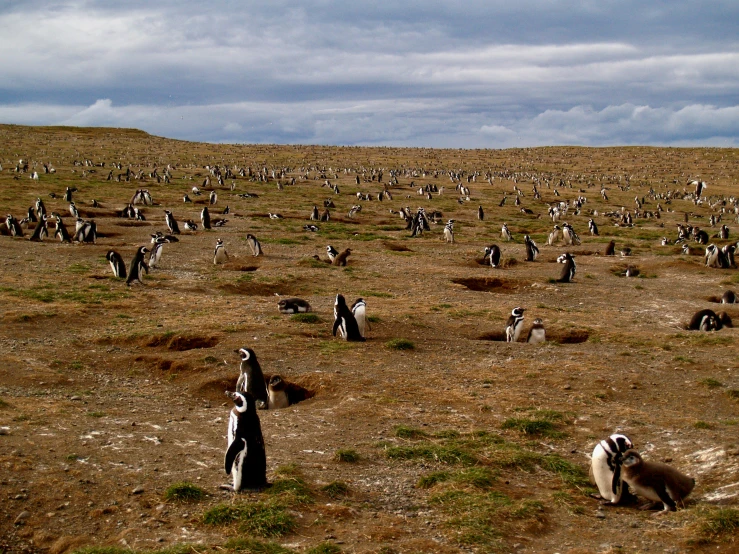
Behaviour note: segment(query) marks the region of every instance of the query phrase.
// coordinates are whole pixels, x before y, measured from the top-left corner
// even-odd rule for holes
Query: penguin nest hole
[[[521,287],[527,284],[521,281],[517,281],[497,278],[486,277],[484,278],[462,278],[452,279],[453,283],[461,285],[472,291],[484,291],[507,292],[511,293],[515,292]]]
[[[325,387],[325,383],[318,381],[312,375],[308,375],[289,379],[285,378],[286,388],[291,399],[291,405],[295,404],[314,397],[321,390]],[[201,398],[221,403],[223,399],[224,391],[229,390],[235,390],[238,376],[224,377],[208,380],[192,387],[193,393]],[[271,374],[264,374],[265,382],[268,383],[272,376]]]

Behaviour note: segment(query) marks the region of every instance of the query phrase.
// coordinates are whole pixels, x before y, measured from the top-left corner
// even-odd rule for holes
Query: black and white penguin
[[[44,203],[40,197],[38,197],[35,204],[36,210],[36,216],[40,219],[47,214],[47,212]]]
[[[71,237],[59,214],[55,213],[51,214],[56,218],[56,224],[55,237],[59,239],[62,243],[66,242],[71,244]]]
[[[566,283],[571,282],[575,275],[576,270],[576,266],[573,255],[566,253],[557,258],[557,262],[564,264],[561,274],[557,282]]]
[[[75,241],[78,242],[91,243],[95,244],[97,237],[97,229],[95,221],[84,221],[81,226],[77,230],[75,236]]]
[[[606,439],[599,442],[595,447],[591,457],[590,476],[598,488],[601,498],[609,505],[615,505],[620,503],[622,499],[631,496],[623,482],[621,472],[622,457],[625,452],[633,447],[633,442],[624,434],[613,434]]]
[[[65,193],[64,196],[64,200],[71,203],[73,198],[72,196],[73,192],[77,191],[77,189],[75,188],[66,187]]]
[[[38,220],[33,205],[28,208],[26,219],[30,222],[37,222]]]
[[[529,331],[527,338],[527,343],[532,344],[540,344],[546,342],[546,338],[545,329],[541,318],[536,318],[533,322],[532,326]]]
[[[209,201],[210,205],[216,205],[217,201],[217,195],[216,191],[212,191],[210,192]]]
[[[730,290],[726,290],[723,294],[721,298],[721,303],[724,304],[732,304],[736,302],[736,296],[734,292]]]
[[[661,246],[667,246],[671,245],[671,242],[667,237],[663,237],[661,240]]]
[[[229,257],[227,253],[222,239],[218,238],[217,241],[214,252],[213,264],[219,264],[225,263],[228,261]]]
[[[312,311],[311,305],[306,300],[299,298],[288,298],[286,299],[281,299],[278,303],[278,309],[280,313],[285,314],[307,313]]]
[[[500,248],[494,244],[485,248],[484,253],[484,259],[489,257],[489,262],[492,268],[497,268],[500,263],[501,253]]]
[[[343,339],[347,341],[365,341],[365,339],[361,334],[356,320],[352,312],[348,307],[342,294],[337,294],[334,307],[335,320],[333,326],[332,333],[335,337],[338,331]]]
[[[186,203],[192,203],[192,201],[188,195],[188,194],[185,193],[183,196],[183,202]]]
[[[358,328],[361,336],[366,339],[366,331],[369,326],[366,315],[366,303],[364,299],[360,297],[353,304],[351,309],[357,323]]]
[[[307,224],[303,226],[303,230],[305,230],[311,232],[317,232],[319,231],[319,227],[315,225],[311,224]]]
[[[520,307],[515,307],[512,311],[506,323],[505,333],[507,342],[517,342],[523,328],[524,314],[525,309]]]
[[[310,220],[313,221],[318,221],[320,217],[317,205],[314,205],[312,211],[311,210]]]
[[[23,230],[17,219],[11,214],[6,215],[6,225],[11,236],[15,236],[22,237],[24,236]]]
[[[694,330],[707,331],[720,330],[723,326],[722,322],[715,312],[709,309],[705,309],[697,312],[693,315],[688,325],[688,330]]]
[[[501,230],[501,235],[502,239],[506,241],[510,241],[512,240],[512,236],[508,228],[506,223],[503,223]]]
[[[158,238],[154,242],[150,252],[148,264],[149,268],[154,268],[158,266],[160,262],[163,251],[163,245],[169,241],[166,238],[162,237]]]
[[[36,242],[42,242],[44,238],[48,236],[47,219],[47,215],[43,215],[39,217],[39,218],[33,233],[29,240]]]
[[[591,234],[592,235],[597,236],[599,235],[598,228],[596,224],[592,218],[588,220],[588,227]]]
[[[76,219],[76,218],[80,216],[79,212],[74,202],[70,202],[69,207],[69,211],[72,217]]]
[[[164,210],[165,214],[166,222],[168,228],[171,234],[176,235],[180,234],[180,230],[177,222],[171,211],[167,210]]]
[[[326,247],[326,251],[329,259],[332,264],[337,256],[338,256],[339,252],[331,245],[327,245]]]
[[[120,278],[126,278],[127,274],[125,264],[122,257],[118,252],[112,250],[107,252],[106,257],[110,264],[112,270],[115,277]]]
[[[240,369],[240,374],[236,386],[236,392],[247,393],[253,396],[257,404],[260,409],[266,409],[268,404],[268,394],[265,379],[262,370],[255,353],[251,348],[244,347],[237,351],[241,358]]]
[[[198,228],[198,225],[193,221],[194,220],[188,219],[184,224],[185,229],[192,232],[196,232]]]
[[[482,206],[480,205],[479,205],[477,214],[478,220],[483,221],[484,219],[484,211]]]
[[[144,246],[140,246],[137,251],[130,265],[128,277],[126,283],[129,287],[133,283],[138,282],[139,284],[143,284],[143,274],[144,270],[148,275],[148,266],[145,260],[145,255],[149,250]]]
[[[211,229],[211,221],[209,212],[207,206],[204,206],[201,212],[201,222],[204,229]]]
[[[640,272],[640,270],[636,267],[632,265],[628,265],[624,272],[624,276],[627,277],[634,277],[639,276]]]
[[[557,240],[558,242],[561,230],[561,229],[559,225],[554,225],[553,229],[548,236],[547,245],[552,246]]]
[[[287,393],[287,389],[285,381],[279,375],[275,375],[270,378],[268,386],[268,410],[288,408],[290,404],[290,400]]]
[[[221,487],[237,492],[244,489],[260,489],[267,486],[266,471],[266,452],[259,418],[253,396],[247,393],[243,394],[237,391],[232,393],[226,391],[226,395],[233,399],[234,405],[229,417],[228,432],[228,443],[224,463],[225,474],[232,476],[233,484]]]
[[[529,235],[525,235],[524,240],[526,251],[526,260],[531,262],[535,261],[539,253],[538,247],[533,239],[531,239]]]
[[[252,252],[253,256],[257,257],[263,254],[260,244],[258,240],[255,236],[251,234],[246,234],[246,240]]]
[[[268,215],[270,219],[285,219],[283,218],[285,217],[278,213],[274,213],[268,212]]]
[[[447,243],[454,243],[454,228],[453,230],[455,220],[449,219],[444,229],[444,237]]]

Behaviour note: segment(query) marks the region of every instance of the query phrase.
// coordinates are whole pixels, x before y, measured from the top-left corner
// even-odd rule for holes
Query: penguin
[[[497,268],[500,263],[501,251],[497,245],[494,244],[485,248],[484,253],[484,259],[489,257],[489,262],[492,268]]]
[[[230,206],[229,208],[228,204],[222,212],[223,215],[227,215],[230,214]]]
[[[140,246],[137,250],[135,255],[131,263],[128,277],[126,283],[129,287],[133,283],[137,282],[140,284],[144,284],[142,278],[142,272],[145,271],[148,275],[148,266],[145,260],[145,254],[150,251],[144,246]]]
[[[279,375],[275,375],[270,378],[268,385],[268,408],[269,410],[286,408],[291,404],[287,393],[285,381]]]
[[[561,230],[559,225],[555,225],[553,228],[552,232],[550,233],[548,238],[547,245],[551,246],[552,245],[559,239],[560,232]]]
[[[134,215],[134,219],[137,221],[145,221],[146,219],[143,212],[140,208],[136,207],[133,208]]]
[[[525,235],[524,240],[526,251],[526,261],[534,262],[539,253],[539,250],[535,242],[531,239],[529,235]]]
[[[221,264],[227,262],[229,258],[224,245],[223,240],[218,238],[214,252],[213,264]]]
[[[633,496],[628,492],[628,488],[623,484],[621,463],[625,452],[633,447],[632,439],[622,434],[612,434],[606,439],[599,442],[595,447],[591,456],[590,477],[599,490],[601,497],[606,505],[616,505],[627,498]]]
[[[270,219],[284,219],[284,218],[281,214],[277,213],[269,213],[268,211],[268,215]]]
[[[71,237],[59,214],[54,213],[53,215],[56,219],[56,224],[55,237],[59,238],[60,242],[65,243],[63,242],[71,243]]]
[[[609,256],[614,256],[615,254],[615,241],[612,240],[607,244],[604,255]]]
[[[621,257],[627,257],[631,255],[631,248],[627,247],[624,247],[624,248],[620,250],[620,253]]]
[[[366,331],[369,326],[366,316],[366,303],[364,299],[360,297],[356,300],[352,306],[351,311],[355,318],[361,336],[366,339]]]
[[[348,257],[351,253],[351,249],[347,248],[336,256],[332,263],[333,265],[338,266],[346,266]]]
[[[29,222],[37,222],[38,220],[33,205],[28,208],[26,220],[27,218]]]
[[[96,223],[93,221],[85,221],[79,227],[76,232],[75,237],[76,242],[92,243],[96,243],[97,233]]]
[[[29,240],[36,242],[42,242],[45,237],[48,236],[47,219],[46,215],[40,216],[33,233]]]
[[[480,205],[479,205],[477,214],[478,220],[483,221],[484,219],[484,211],[482,206]]]
[[[632,265],[628,265],[624,273],[625,278],[626,277],[635,277],[639,275],[640,274],[640,270],[634,266]]]
[[[515,307],[512,311],[506,323],[505,333],[507,342],[517,342],[523,327],[524,316],[523,314],[526,309],[519,307]]]
[[[246,237],[247,242],[252,252],[253,256],[257,257],[263,254],[260,243],[255,236],[251,234],[247,234]]]
[[[533,321],[532,326],[529,331],[527,338],[527,343],[532,344],[540,344],[546,342],[545,330],[542,319],[538,318]]]
[[[310,220],[313,221],[318,221],[320,217],[319,214],[318,210],[317,205],[314,205],[310,216]]]
[[[167,210],[164,210],[165,214],[166,222],[168,228],[171,234],[176,235],[180,234],[180,230],[178,224],[171,211]]]
[[[503,240],[510,241],[512,240],[512,236],[508,228],[506,223],[503,223],[501,230],[501,236]]]
[[[12,236],[16,236],[23,237],[24,235],[23,230],[17,219],[11,214],[6,215],[6,225],[11,235]]]
[[[183,196],[183,202],[186,203],[192,203],[192,201],[188,195],[188,194],[185,193]]]
[[[185,220],[184,226],[187,230],[192,232],[196,232],[198,228],[198,226],[195,222],[190,219],[189,218],[186,222]]]
[[[298,298],[288,298],[286,299],[281,299],[278,303],[278,309],[280,313],[285,314],[305,313],[313,311],[310,305],[306,300]]]
[[[650,509],[662,503],[663,507],[662,513],[670,511],[676,511],[676,505],[683,502],[686,497],[691,493],[695,485],[695,479],[685,475],[671,466],[658,462],[645,461],[637,451],[632,448],[623,453],[622,468],[623,480],[638,494],[654,502],[641,509]]]
[[[154,268],[158,266],[160,262],[163,250],[163,245],[169,241],[162,237],[161,238],[157,238],[150,252],[148,264],[149,268]]]
[[[455,220],[449,219],[444,229],[444,237],[447,243],[454,243],[454,234],[453,227]]]
[[[557,262],[564,264],[561,274],[557,282],[566,283],[571,282],[575,275],[576,270],[576,266],[573,255],[566,253],[557,258]]]
[[[210,205],[215,205],[217,202],[217,195],[216,191],[212,191],[210,192],[209,201]]]
[[[115,277],[125,279],[127,275],[126,270],[125,264],[122,257],[118,252],[111,250],[106,253],[106,258],[109,262],[112,270]]]
[[[736,302],[736,296],[734,292],[730,290],[726,290],[723,294],[721,298],[721,303],[724,304],[732,304]]]
[[[330,212],[328,208],[325,208],[323,213],[321,214],[320,219],[321,222],[328,222],[330,219]]]
[[[77,191],[77,189],[75,188],[66,187],[65,193],[64,196],[64,200],[71,203],[72,201],[72,193]]]
[[[671,245],[671,242],[667,237],[663,237],[661,240],[661,246],[667,246]]]
[[[229,415],[228,434],[228,445],[225,456],[224,467],[226,474],[232,476],[233,484],[221,487],[237,493],[244,489],[261,489],[267,487],[266,468],[266,452],[259,417],[256,409],[255,400],[252,395],[226,391],[226,395],[234,401],[234,407]]]
[[[598,228],[596,224],[592,218],[588,221],[589,232],[590,230],[591,235],[597,236],[599,235]]]
[[[333,326],[332,333],[335,337],[338,330],[342,338],[347,341],[365,341],[365,339],[360,333],[357,321],[352,312],[348,307],[342,294],[337,294],[334,307],[335,320]]]
[[[723,327],[722,322],[715,312],[709,309],[705,309],[697,312],[693,315],[688,325],[688,330],[697,330],[704,331],[719,330]]]
[[[317,232],[319,231],[319,227],[315,225],[311,224],[307,224],[303,226],[303,230],[305,230],[311,232]]]
[[[336,258],[339,254],[337,250],[331,245],[327,245],[326,247],[326,251],[329,259],[332,264]]]
[[[72,217],[76,219],[78,216],[79,218],[79,212],[74,202],[70,202],[69,207],[69,211]]]
[[[240,374],[237,381],[236,388],[237,392],[253,395],[258,408],[262,409],[266,409],[268,405],[268,394],[265,379],[261,367],[253,350],[245,347],[237,351],[241,358],[240,369]]]
[[[211,229],[211,223],[209,211],[207,206],[204,206],[201,212],[201,222],[204,229]]]
[[[36,206],[36,216],[40,219],[47,214],[45,206],[43,202],[40,197],[38,198],[37,198],[35,206]]]

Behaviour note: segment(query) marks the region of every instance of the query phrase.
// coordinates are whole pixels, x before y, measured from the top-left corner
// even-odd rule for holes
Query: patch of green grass
[[[334,481],[320,488],[320,490],[330,498],[335,499],[341,498],[349,495],[350,491],[349,486],[345,483],[341,481]]]
[[[203,499],[206,495],[205,491],[201,488],[189,482],[179,482],[169,486],[165,491],[164,496],[164,500],[184,503],[191,502],[197,502]]]
[[[4,400],[0,398],[0,409],[6,409],[11,407],[11,404]]]
[[[490,488],[493,484],[496,478],[495,474],[489,467],[471,467],[473,468],[466,469],[452,475],[452,481],[462,484],[469,485],[475,488],[484,489]]]
[[[218,358],[209,355],[204,358],[204,362],[210,364],[216,363],[218,362]]]
[[[731,389],[726,391],[726,392],[730,399],[739,400],[739,389]]]
[[[220,526],[233,524],[237,524],[239,531],[248,534],[252,534],[263,537],[271,537],[282,536],[291,532],[295,529],[296,523],[294,518],[285,507],[278,504],[265,502],[255,503],[219,504],[207,510],[202,517],[203,523],[207,525],[216,525]]]
[[[395,338],[397,339],[392,339],[386,342],[386,347],[395,350],[412,350],[416,348],[413,342],[407,339],[399,338]]]
[[[340,547],[332,543],[325,542],[318,545],[307,550],[305,554],[338,554],[342,552]]]
[[[340,340],[328,340],[319,342],[317,346],[322,354],[329,355],[339,352],[347,350],[352,349],[353,343],[346,341]]]
[[[450,472],[443,471],[438,472],[433,472],[420,478],[416,485],[417,488],[426,489],[431,488],[439,483],[445,482],[449,480],[451,476]]]
[[[695,364],[694,360],[688,357],[679,355],[680,356],[674,356],[673,361],[685,363],[690,364]]]
[[[478,458],[473,454],[455,445],[439,445],[426,442],[412,446],[390,446],[385,449],[385,454],[386,458],[394,460],[422,460],[439,462],[451,465],[474,465],[479,462]]]
[[[514,418],[508,418],[500,425],[504,429],[513,429],[527,435],[540,435],[552,438],[562,437],[564,434],[556,430],[555,424],[551,421],[544,419]]]
[[[295,322],[312,324],[319,323],[322,321],[320,317],[313,313],[298,313],[292,315],[290,319]]]
[[[713,425],[707,422],[701,420],[697,421],[693,424],[694,428],[702,430],[708,430],[713,429]]]
[[[369,321],[371,323],[379,323],[383,320],[378,316],[372,315],[374,316],[367,316],[367,321]]]
[[[408,439],[418,439],[423,438],[428,436],[427,433],[419,429],[401,425],[395,427],[394,431],[394,435],[399,438]]]
[[[704,386],[708,388],[717,388],[725,386],[719,381],[715,379],[711,378],[706,378],[699,382]]]
[[[202,552],[202,547],[188,544],[176,544],[165,548],[153,550],[145,549],[136,550],[115,546],[89,546],[73,551],[73,554],[197,554]]]
[[[698,542],[703,544],[735,540],[739,531],[739,509],[731,507],[726,508],[719,508],[710,510],[706,513],[701,515],[698,525]]]
[[[370,290],[359,291],[359,295],[362,297],[369,297],[390,298],[394,298],[394,295],[390,293]]]
[[[311,504],[314,500],[313,493],[303,478],[296,472],[274,480],[271,487],[264,491],[273,498],[278,499],[281,505],[293,506]]]
[[[224,545],[225,549],[236,552],[243,552],[247,554],[294,554],[295,551],[284,547],[274,542],[264,542],[248,538],[231,538]]]
[[[107,414],[105,412],[97,411],[91,411],[86,413],[89,417],[100,418],[105,417]]]
[[[360,456],[355,450],[351,449],[340,449],[335,452],[334,458],[337,462],[346,463],[355,463],[360,460]]]

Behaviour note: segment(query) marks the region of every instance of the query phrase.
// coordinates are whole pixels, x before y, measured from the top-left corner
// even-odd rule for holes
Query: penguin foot
[[[663,503],[661,502],[652,502],[643,505],[639,507],[639,510],[646,511],[650,511],[660,509],[664,508],[663,507]]]
[[[232,485],[228,484],[223,484],[219,486],[220,491],[221,490],[226,490],[232,492],[234,492],[234,488]]]

